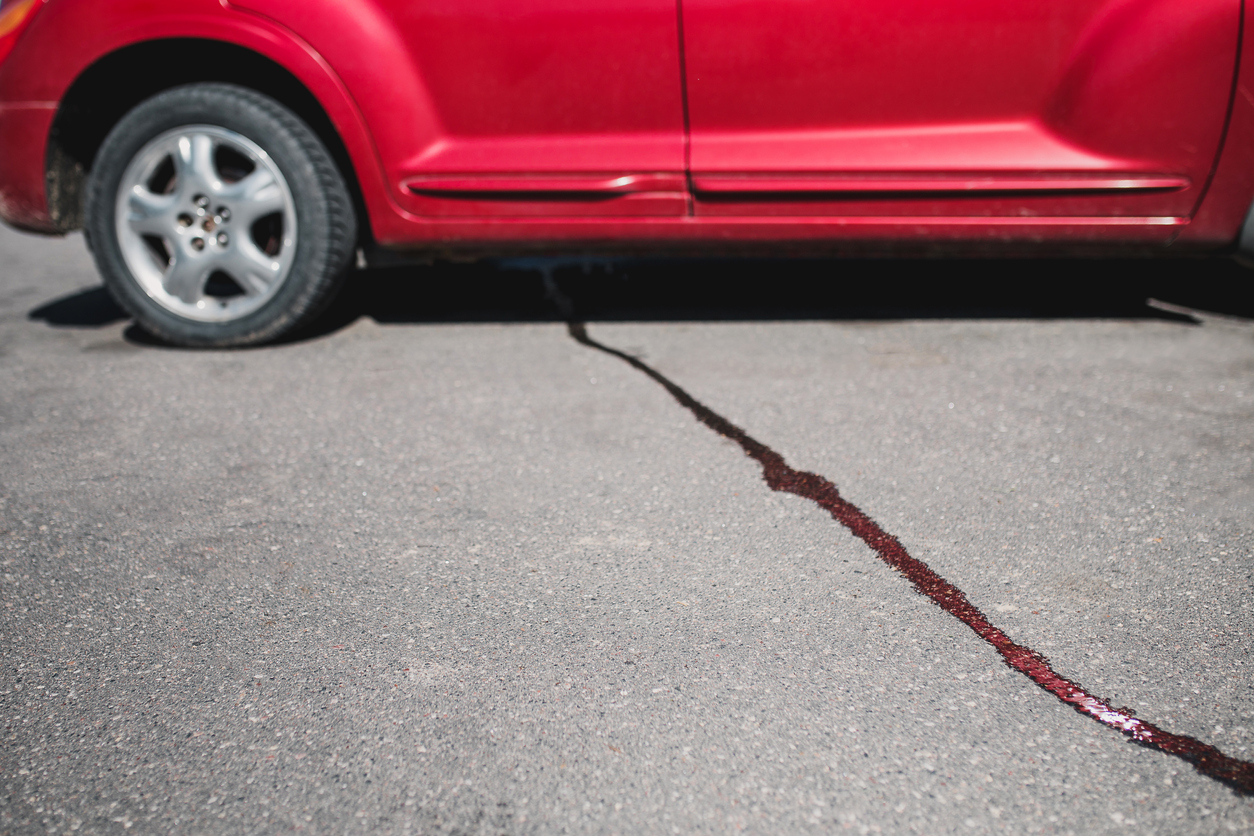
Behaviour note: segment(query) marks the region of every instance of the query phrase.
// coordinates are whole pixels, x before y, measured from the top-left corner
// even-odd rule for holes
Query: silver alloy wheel
[[[117,193],[115,220],[117,239],[126,265],[144,292],[162,307],[179,316],[202,322],[227,322],[249,315],[273,298],[290,273],[296,252],[297,222],[293,194],[277,165],[260,146],[238,133],[211,125],[192,125],[165,132],[143,147],[124,171]]]

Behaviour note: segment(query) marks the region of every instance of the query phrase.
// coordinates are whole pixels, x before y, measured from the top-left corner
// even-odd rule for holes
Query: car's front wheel
[[[92,168],[86,198],[86,226],[95,260],[109,290],[144,330],[170,343],[188,346],[241,346],[271,341],[309,322],[331,301],[351,263],[356,241],[356,220],[344,178],[316,134],[291,111],[266,96],[239,86],[207,83],[182,86],[161,93],[132,109],[107,136]]]

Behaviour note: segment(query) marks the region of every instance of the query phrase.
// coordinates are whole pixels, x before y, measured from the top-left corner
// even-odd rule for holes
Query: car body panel
[[[1254,16],[1246,5],[1242,20],[1242,50],[1220,154],[1197,210],[1178,238],[1178,246],[1203,250],[1232,246],[1254,201],[1254,61],[1250,60],[1249,50],[1254,43]]]
[[[481,185],[461,190],[400,188],[396,197],[409,211],[428,216],[465,215],[686,214],[684,189],[647,197],[618,190],[568,191],[561,179],[569,175],[604,175],[608,179],[647,173],[683,174],[685,162],[678,29],[675,0],[622,0],[593,4],[559,0],[376,0],[359,4],[363,15],[344,16],[337,0],[232,0],[232,4],[283,20],[330,59],[359,94],[393,183],[412,182],[423,175],[457,174],[463,182],[479,177],[498,182],[502,174],[531,175],[530,187],[515,192],[493,192]],[[388,86],[379,85],[378,60],[391,69]],[[543,175],[556,175],[556,181],[545,185]]]
[[[902,0],[889,6],[871,0],[685,0],[683,7],[693,177],[698,184],[697,214],[954,214],[1189,215],[1214,162],[1228,107],[1239,33],[1240,0],[1055,0],[1049,3],[1006,3],[1001,0]],[[787,192],[732,201],[733,188],[718,189],[719,200],[702,201],[702,179],[743,177],[744,183],[776,171],[830,178],[908,173],[915,191],[895,190],[895,208],[879,200],[855,206],[846,194],[830,200],[789,201]],[[969,191],[955,203],[952,180],[965,178],[988,181],[1011,180],[1021,185],[1017,201]],[[1134,180],[1166,176],[1185,181],[1176,188],[1136,188]],[[1090,181],[1064,200],[1056,199],[1059,180]]]
[[[37,232],[51,232],[56,230],[47,210],[46,190],[43,160],[48,133],[56,113],[56,103],[0,103],[0,218],[22,229]]]
[[[683,28],[672,0],[620,0],[595,9],[571,0],[481,0],[419,4],[406,0],[110,0],[49,0],[0,66],[0,218],[26,228],[55,232],[47,211],[44,153],[55,104],[94,62],[123,48],[163,38],[199,38],[244,46],[288,69],[320,102],[350,157],[375,243],[392,249],[482,251],[769,246],[842,249],[959,243],[1040,248],[1044,245],[1221,248],[1233,244],[1254,194],[1254,87],[1249,62],[1242,63],[1235,106],[1232,95],[1242,7],[1238,0],[1066,0],[1017,11],[1010,29],[988,26],[1005,4],[973,0],[931,6],[916,1],[888,11],[867,1],[786,0],[791,24],[775,26],[758,0],[684,0]],[[861,65],[817,66],[806,54],[805,10],[848,22],[850,8],[891,53],[924,52],[934,67],[900,66],[861,43]],[[723,65],[711,59],[709,21],[715,13],[757,23]],[[835,73],[853,88],[803,114],[806,91]],[[702,89],[722,77],[723,99],[703,98]],[[801,44],[778,46],[787,31]],[[1034,25],[1049,35],[1032,44]],[[685,85],[691,130],[685,131]]]

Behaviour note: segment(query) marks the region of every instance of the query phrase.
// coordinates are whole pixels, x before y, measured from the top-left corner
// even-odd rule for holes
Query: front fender
[[[0,68],[0,103],[48,107],[60,102],[73,83],[97,61],[120,50],[149,41],[186,38],[224,42],[253,51],[288,70],[318,99],[349,154],[376,237],[384,240],[399,219],[373,135],[350,90],[334,67],[307,42],[271,19],[212,0],[183,0],[174,4],[157,0],[56,0],[47,5]],[[48,215],[43,173],[46,167],[47,129],[44,125],[42,138],[26,137],[20,161],[6,167],[22,181],[7,185],[9,205],[22,205],[24,217],[10,221],[32,228],[52,228]],[[206,67],[206,78],[211,78],[215,68]]]

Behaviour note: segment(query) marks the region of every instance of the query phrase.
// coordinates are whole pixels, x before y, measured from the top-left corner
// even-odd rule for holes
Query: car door
[[[424,215],[675,215],[687,212],[684,148],[684,124],[676,0],[612,0],[590,3],[579,0],[380,0],[403,37],[439,127],[405,165],[404,186],[412,210]]]
[[[1192,212],[1215,159],[1233,86],[1241,0],[893,0],[683,0],[682,13],[691,140],[691,171],[698,214],[1185,216]]]

